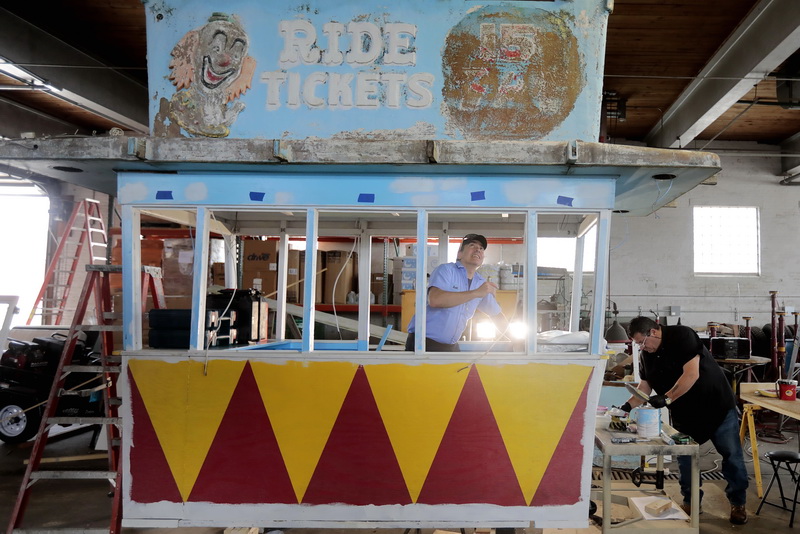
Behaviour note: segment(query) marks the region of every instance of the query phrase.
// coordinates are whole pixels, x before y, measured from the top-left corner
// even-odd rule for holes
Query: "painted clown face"
[[[208,23],[199,31],[199,40],[197,55],[194,59],[196,78],[206,90],[215,90],[228,85],[239,77],[248,46],[246,34],[239,24],[225,20],[217,20]]]

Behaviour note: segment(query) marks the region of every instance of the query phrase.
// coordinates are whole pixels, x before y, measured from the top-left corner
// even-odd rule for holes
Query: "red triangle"
[[[411,499],[363,367],[359,366],[303,499],[303,504],[317,504],[340,503],[355,505],[371,505],[410,504]]]
[[[589,383],[587,378],[587,382],[543,476],[530,506],[560,505],[569,505],[577,503],[580,499],[581,487],[581,473],[583,454],[582,442]]]
[[[131,490],[131,501],[145,503],[164,501],[181,503],[182,499],[177,485],[175,481],[133,376],[132,372],[128,368],[128,377],[131,394],[131,406],[133,421],[130,454]]]
[[[476,368],[472,366],[417,502],[421,504],[455,504],[486,503],[507,506],[525,506],[525,500]]]
[[[195,501],[236,504],[245,503],[274,503],[297,504],[297,500],[272,427],[249,362],[245,367],[189,497],[188,501]]]

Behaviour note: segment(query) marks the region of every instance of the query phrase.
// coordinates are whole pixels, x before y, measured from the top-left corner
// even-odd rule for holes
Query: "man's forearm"
[[[438,308],[447,308],[457,306],[476,298],[481,298],[477,290],[478,289],[460,292],[449,292],[432,286],[429,291],[428,300],[431,307]]]
[[[699,377],[699,364],[700,356],[698,355],[684,365],[682,374],[671,389],[665,394],[672,401],[677,399],[692,388]]]

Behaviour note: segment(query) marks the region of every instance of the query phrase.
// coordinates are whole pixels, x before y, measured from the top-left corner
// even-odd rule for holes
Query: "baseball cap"
[[[460,246],[460,249],[463,249],[463,247],[472,242],[475,241],[481,244],[484,249],[486,249],[488,245],[486,239],[483,235],[471,233],[464,236],[464,237]]]

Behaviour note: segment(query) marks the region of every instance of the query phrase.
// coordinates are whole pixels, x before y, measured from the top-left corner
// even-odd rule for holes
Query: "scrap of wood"
[[[299,280],[287,285],[287,289],[294,286],[304,282],[306,278],[303,278]],[[264,296],[266,297],[265,298],[269,299],[277,295],[278,291],[276,290]],[[328,270],[328,268],[326,267],[316,272],[317,277],[318,276]]]
[[[322,312],[315,310],[315,321],[329,326],[336,326],[349,331],[358,332],[358,321],[353,319],[346,318],[339,316],[338,318],[332,314]],[[395,343],[404,344],[408,335],[409,334],[392,329],[387,339]],[[286,313],[299,317],[303,317],[304,311],[303,307],[292,304],[286,303],[284,308]],[[369,334],[373,337],[381,338],[385,332],[386,328],[376,325],[369,325]],[[266,299],[269,306],[274,306],[277,310],[277,301],[273,299]]]
[[[78,455],[74,456],[52,457],[47,457],[41,458],[40,462],[44,464],[45,463],[58,463],[65,462],[89,460],[100,459],[107,459],[108,455],[105,453],[94,453],[96,454]],[[29,459],[25,459],[23,463],[27,465],[29,463]]]
[[[672,501],[669,499],[660,499],[652,501],[645,506],[645,510],[648,514],[656,516],[660,516],[672,507]]]

